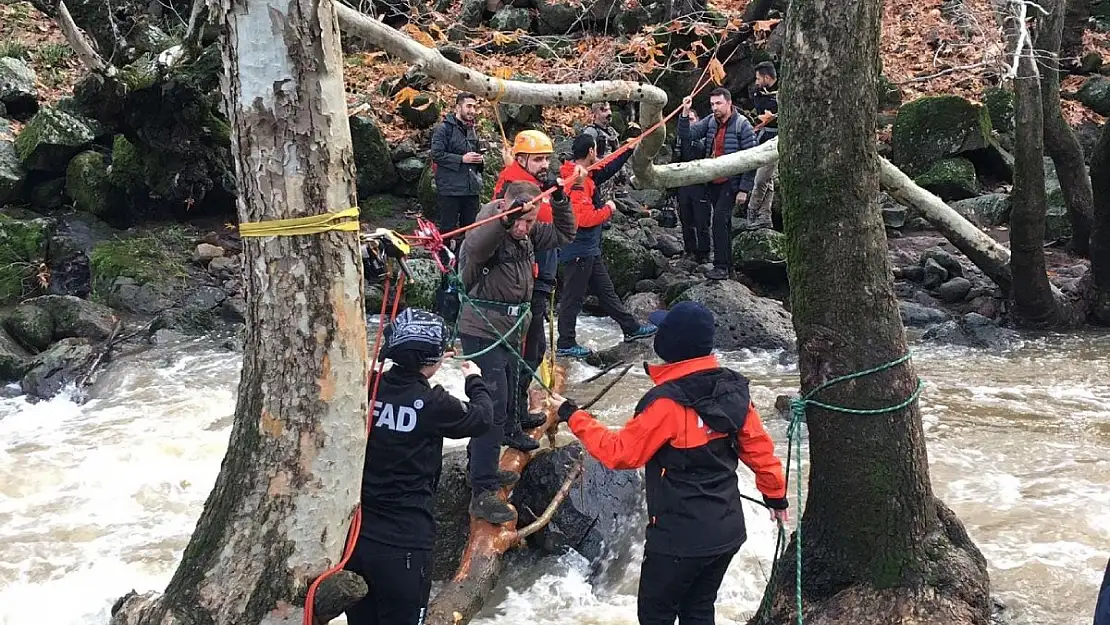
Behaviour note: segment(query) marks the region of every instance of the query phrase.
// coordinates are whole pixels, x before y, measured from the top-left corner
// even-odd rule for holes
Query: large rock
[[[716,324],[716,348],[723,350],[754,349],[777,349],[792,350],[796,347],[791,315],[777,301],[759,297],[745,286],[735,281],[727,280],[699,284],[685,291],[676,301],[695,301],[701,303],[714,313]]]
[[[617,294],[622,297],[635,292],[638,280],[655,278],[655,266],[650,252],[646,247],[614,229],[603,232],[602,243],[602,252]]]
[[[109,210],[109,181],[108,166],[103,154],[93,151],[86,151],[80,153],[71,160],[66,171],[66,191],[76,208],[98,216],[104,216]]]
[[[581,486],[573,488],[564,502],[557,510],[550,524],[530,539],[530,544],[549,552],[560,553],[572,548],[589,561],[592,575],[602,573],[602,567],[627,558],[632,544],[642,537],[644,515],[642,478],[639,471],[616,471],[608,469],[586,454]],[[519,483],[514,489],[512,503],[520,513],[519,526],[529,523],[545,509],[562,485],[569,471],[583,451],[580,443],[576,442],[550,451],[539,452],[527,466]]]
[[[900,314],[903,325],[911,327],[927,327],[949,320],[949,314],[942,310],[922,305],[915,302],[900,301]]]
[[[643,292],[631,295],[624,302],[625,307],[639,322],[646,322],[651,313],[665,308],[665,303],[658,293]]]
[[[962,216],[982,228],[998,226],[1008,222],[1011,209],[1011,202],[1009,194],[999,193],[993,193],[952,202],[950,206]]]
[[[69,338],[59,341],[37,356],[31,363],[28,371],[21,380],[21,386],[24,393],[46,399],[55,395],[64,387],[75,382],[88,368],[95,356],[96,351],[88,339]]]
[[[1077,92],[1077,96],[1080,101],[1089,108],[1099,114],[1105,116],[1110,116],[1110,78],[1098,76],[1088,79]]]
[[[962,157],[954,157],[941,160],[932,165],[927,171],[915,177],[915,183],[946,201],[966,199],[975,196],[979,188],[975,168],[972,162]]]
[[[538,11],[538,33],[542,35],[562,35],[568,33],[577,26],[581,26],[579,19],[582,13],[582,8],[564,0],[535,0],[534,4]]]
[[[162,311],[151,327],[155,330],[169,330],[181,335],[203,335],[221,327],[225,318],[225,309],[222,304],[228,299],[226,294],[222,289],[212,286],[202,286],[189,294],[181,304]]]
[[[991,129],[991,121],[987,108],[977,105],[957,96],[936,96],[920,98],[902,106],[894,123],[892,136],[893,162],[912,176],[923,173],[937,161],[969,151],[988,148]]]
[[[408,305],[426,310],[432,310],[435,304],[435,299],[441,280],[441,275],[434,261],[429,259],[415,259],[407,262],[413,278],[406,281],[404,288],[405,301]]]
[[[368,117],[354,116],[349,119],[356,169],[356,181],[359,197],[364,198],[372,194],[389,191],[397,183],[398,177],[391,156],[389,147],[374,120]]]
[[[784,234],[769,228],[744,231],[733,239],[733,263],[735,268],[762,283],[785,284],[787,280],[786,247],[786,238]]]
[[[12,142],[0,138],[0,206],[16,199],[22,192],[26,178],[26,172],[22,165]]]
[[[657,1],[653,2],[648,0],[622,0],[621,6],[615,13],[618,32],[623,35],[632,36],[640,33],[645,26],[659,23],[663,21],[668,9],[674,3],[666,3]]]
[[[989,87],[984,91],[983,100],[988,110],[993,129],[1001,133],[1011,133],[1014,129],[1014,94],[1012,90],[1000,87]]]
[[[54,324],[54,340],[69,338],[85,338],[97,341],[107,340],[116,328],[118,320],[113,311],[105,306],[73,296],[63,295],[47,295],[27,300],[23,305],[38,307],[49,314]]]
[[[37,289],[38,269],[46,257],[48,240],[56,225],[54,220],[27,215],[28,219],[19,219],[0,213],[0,303],[11,301]]]
[[[33,304],[25,303],[14,308],[3,320],[3,325],[9,336],[24,347],[35,353],[45,350],[54,341],[55,329],[55,322],[49,311]]]
[[[39,108],[37,100],[36,77],[35,72],[20,59],[5,56],[0,58],[0,103],[6,111],[7,116],[15,120],[25,121],[35,114]]]
[[[4,382],[10,382],[19,380],[31,366],[32,355],[0,329],[0,379]]]
[[[997,322],[977,313],[967,313],[963,318],[946,322],[927,331],[922,337],[925,340],[941,343],[999,350],[1005,349],[1013,346],[1020,340],[1020,335],[1016,331],[1000,327]]]
[[[496,12],[490,20],[490,27],[495,30],[504,31],[529,30],[532,18],[529,9],[510,7],[505,7]]]
[[[433,568],[430,577],[436,581],[444,581],[454,575],[457,569],[469,535],[470,516],[468,507],[471,496],[471,491],[467,471],[467,449],[457,449],[444,453],[441,472],[435,498],[434,512],[437,528],[433,553]]]
[[[99,124],[94,121],[69,112],[54,108],[44,108],[39,110],[15,139],[15,148],[25,169],[57,173],[65,172],[70,159],[97,138]]]

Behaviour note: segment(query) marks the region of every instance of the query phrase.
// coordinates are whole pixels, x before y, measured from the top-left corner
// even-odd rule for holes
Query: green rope
[[[878,366],[865,370],[831,379],[819,385],[803,396],[791,400],[791,420],[788,430],[787,462],[785,472],[785,481],[789,484],[791,469],[790,463],[792,455],[795,462],[797,476],[796,483],[796,490],[799,509],[795,523],[795,569],[797,625],[803,625],[802,566],[802,518],[801,509],[803,498],[803,489],[801,481],[802,461],[801,424],[806,422],[806,406],[812,406],[831,411],[855,415],[876,415],[899,411],[909,406],[918,399],[923,389],[923,380],[918,376],[916,387],[906,400],[889,407],[873,409],[857,409],[825,403],[812,399],[818,393],[835,385],[891,369],[906,362],[912,357],[908,352],[902,357]],[[779,555],[776,545],[776,561],[772,567],[772,578]],[[780,540],[784,531],[780,523]]]

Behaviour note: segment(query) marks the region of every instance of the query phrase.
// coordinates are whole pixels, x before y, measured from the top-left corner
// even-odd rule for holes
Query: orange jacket
[[[590,454],[610,469],[632,469],[646,466],[645,479],[649,517],[646,549],[671,555],[693,557],[719,554],[741,545],[746,537],[736,472],[738,459],[755,473],[757,487],[770,507],[786,508],[786,483],[781,463],[774,453],[774,445],[749,397],[747,380],[735,372],[721,368],[713,355],[646,369],[656,386],[641,401],[634,416],[618,431],[612,431],[581,409],[572,414],[568,424]],[[735,438],[721,431],[735,431]]]
[[[514,161],[502,170],[495,184],[493,195],[495,199],[502,197],[503,187],[510,182],[528,182],[543,187],[543,183]],[[550,200],[546,197],[540,204],[537,217],[537,221],[544,223],[552,223],[553,215]]]
[[[604,224],[612,215],[612,208],[607,204],[597,208],[594,203],[596,185],[591,174],[582,179],[577,181],[572,185],[564,185],[564,191],[569,198],[571,202],[579,229],[595,227]],[[574,174],[576,163],[571,159],[561,165],[560,175],[564,180],[568,179]]]

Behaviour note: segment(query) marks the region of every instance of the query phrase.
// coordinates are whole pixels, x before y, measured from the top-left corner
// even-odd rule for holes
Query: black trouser
[[[369,585],[369,593],[346,612],[348,625],[420,625],[424,622],[431,586],[432,555],[430,551],[410,550],[382,544],[360,536],[353,554],[346,567],[361,576]]]
[[[707,192],[705,185],[694,185],[679,188],[677,192],[678,207],[684,245],[684,251],[694,253],[708,253],[710,249],[710,216],[711,210],[706,199]]]
[[[516,390],[510,399],[509,412],[510,417],[506,422],[505,432],[511,432],[517,428],[512,421],[527,413],[528,405],[527,391],[533,378],[532,372],[537,371],[547,349],[546,324],[551,295],[550,291],[534,289],[531,302],[532,318],[526,332],[522,353],[522,357],[526,364],[520,365],[517,381]]]
[[[708,188],[708,198],[713,207],[712,216],[713,262],[715,268],[730,269],[732,264],[732,243],[731,239],[732,217],[738,192],[737,186],[732,180],[721,184],[709,183]]]
[[[631,334],[639,329],[640,323],[629,313],[616,293],[604,260],[601,256],[573,258],[563,265],[562,292],[558,314],[558,335],[557,347],[562,348],[569,348],[576,345],[576,322],[588,293],[596,296],[604,313],[618,323],[625,335]]]
[[[496,490],[500,485],[497,475],[502,438],[506,429],[509,398],[516,385],[518,362],[503,344],[473,359],[482,371],[482,378],[493,399],[493,425],[486,434],[469,439],[468,450],[469,472],[474,495],[487,490]],[[461,342],[464,354],[473,354],[485,349],[496,341],[465,335],[460,335]]]
[[[715,617],[714,602],[728,566],[739,549],[738,547],[724,554],[705,557],[676,557],[646,551],[641,568],[637,602],[639,625],[673,625],[677,616],[680,625],[714,625]]]
[[[473,223],[479,210],[480,204],[478,196],[445,196],[441,195],[437,197],[439,209],[439,222],[438,226],[441,233],[445,233],[452,230],[469,225]],[[454,238],[457,240],[455,250],[461,249],[461,241],[465,234]]]

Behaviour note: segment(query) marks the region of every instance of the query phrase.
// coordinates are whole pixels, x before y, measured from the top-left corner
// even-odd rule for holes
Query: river
[[[87,403],[79,406],[66,395],[34,404],[21,397],[0,400],[0,625],[106,625],[112,601],[129,590],[161,590],[170,579],[217,474],[227,442],[241,357],[199,340],[184,347],[161,347],[118,361],[100,378]],[[926,383],[922,407],[935,492],[954,509],[988,559],[994,593],[1011,607],[1016,625],[1088,625],[1110,546],[1110,334],[1030,337],[1022,346],[998,354],[957,347],[914,345],[915,362]],[[604,590],[591,588],[583,560],[572,555],[544,560],[521,588],[503,588],[476,624],[634,625],[638,562]],[[716,606],[719,625],[743,623],[759,603],[774,547],[774,529],[765,511],[747,503],[749,538],[727,574]],[[771,353],[731,353],[723,358],[753,379],[753,397],[784,453],[786,423],[773,416],[774,397],[795,391],[798,371]],[[597,408],[612,425],[623,421],[649,382],[638,367]],[[580,339],[594,348],[620,339],[615,324],[593,319],[580,322]],[[444,369],[441,381],[456,394],[462,391],[455,369]],[[574,364],[568,373],[573,382],[594,373],[589,367]],[[741,467],[741,488],[756,495],[751,474]]]

